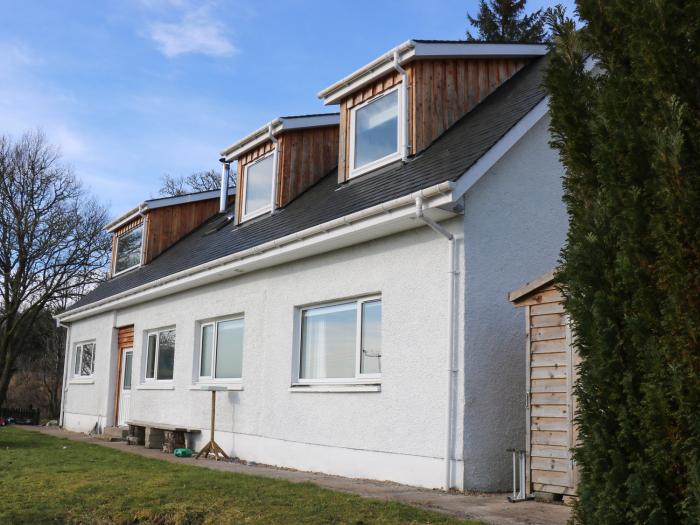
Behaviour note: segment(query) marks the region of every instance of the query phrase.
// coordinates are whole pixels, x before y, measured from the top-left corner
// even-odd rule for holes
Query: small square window
[[[240,379],[242,375],[242,366],[244,323],[242,318],[227,319],[205,324],[201,326],[200,370],[200,378],[215,379]]]
[[[77,345],[76,344],[74,360],[74,376],[79,377],[88,377],[94,375],[95,363],[95,343],[82,343]]]
[[[146,365],[145,380],[172,380],[174,371],[174,361],[176,334],[175,329],[171,329],[150,333],[147,338]]]

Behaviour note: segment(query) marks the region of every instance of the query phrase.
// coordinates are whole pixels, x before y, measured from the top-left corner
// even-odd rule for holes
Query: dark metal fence
[[[8,418],[13,418],[17,423],[38,425],[40,418],[40,410],[37,408],[0,408],[0,417],[7,419]]]

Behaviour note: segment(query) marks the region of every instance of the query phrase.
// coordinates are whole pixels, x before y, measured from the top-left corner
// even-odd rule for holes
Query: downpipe
[[[62,429],[64,422],[65,399],[68,388],[67,377],[69,366],[70,350],[70,325],[64,324],[58,319],[56,319],[56,328],[62,327],[66,329],[66,337],[64,355],[64,362],[62,383],[61,400],[59,415],[59,425]]]
[[[449,278],[447,311],[448,329],[448,337],[446,357],[447,369],[447,394],[445,414],[444,472],[444,488],[449,491],[452,486],[452,482],[453,416],[454,378],[457,371],[454,365],[455,313],[454,302],[455,304],[456,281],[459,273],[456,268],[455,254],[456,250],[456,239],[454,235],[430,217],[425,216],[422,197],[417,197],[415,201],[416,206],[415,217],[423,222],[434,231],[448,241],[448,270]]]

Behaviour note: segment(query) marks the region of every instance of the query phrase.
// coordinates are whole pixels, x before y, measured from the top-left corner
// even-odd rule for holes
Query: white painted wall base
[[[64,414],[63,428],[71,431],[87,433],[94,429],[96,422],[100,430],[103,430],[107,425],[107,418],[104,416],[72,413],[66,412]]]
[[[229,454],[240,459],[269,465],[354,478],[371,479],[396,482],[408,485],[430,488],[441,488],[444,478],[444,463],[441,457],[428,457],[369,450],[364,450],[299,442],[245,434],[216,431],[216,441]],[[456,484],[455,488],[460,490],[463,478],[463,461],[453,461],[453,477]],[[192,440],[196,451],[209,440],[209,429],[204,430]]]

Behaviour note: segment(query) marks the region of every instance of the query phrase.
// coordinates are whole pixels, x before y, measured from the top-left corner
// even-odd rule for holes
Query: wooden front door
[[[118,426],[125,426],[129,418],[129,409],[132,384],[133,352],[133,348],[125,348],[122,353],[120,388],[118,415]]]

